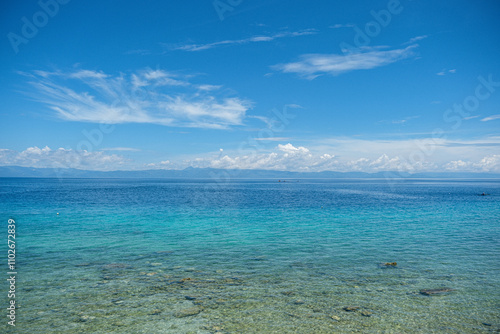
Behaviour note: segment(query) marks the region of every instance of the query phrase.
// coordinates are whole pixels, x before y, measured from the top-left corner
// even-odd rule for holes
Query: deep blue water
[[[29,333],[113,333],[344,333],[356,332],[377,333],[474,333],[500,330],[500,181],[444,180],[289,180],[282,182],[275,180],[235,180],[224,183],[198,180],[30,179],[0,179],[0,211],[5,226],[3,234],[6,240],[8,218],[16,220],[18,288],[17,331]],[[421,289],[450,289],[433,296],[420,294]],[[387,262],[398,262],[396,267],[380,265]],[[186,308],[196,314],[183,317]],[[349,306],[358,308],[353,311],[344,310]]]

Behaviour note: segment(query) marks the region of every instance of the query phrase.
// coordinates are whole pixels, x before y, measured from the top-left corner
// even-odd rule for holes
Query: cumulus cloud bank
[[[420,160],[414,159],[411,155],[392,154],[394,155],[383,154],[372,157],[340,157],[333,154],[334,149],[330,149],[328,153],[314,151],[302,146],[296,146],[288,143],[278,145],[269,152],[249,151],[223,155],[219,153],[218,157],[212,156],[200,157],[189,159],[185,159],[181,162],[164,161],[158,164],[149,164],[147,168],[172,169],[178,169],[187,167],[233,169],[254,169],[277,170],[309,172],[332,171],[350,172],[354,171],[367,172],[393,171],[414,173],[419,172],[500,172],[500,160],[498,155],[489,155],[477,160],[457,161],[451,160],[439,162],[432,158]]]
[[[57,149],[31,147],[21,152],[0,148],[0,165],[15,165],[27,167],[77,168],[87,170],[125,170],[148,169],[183,169],[188,167],[230,169],[254,169],[311,172],[332,171],[350,172],[354,171],[367,172],[393,171],[414,173],[421,172],[475,172],[500,173],[500,155],[491,153],[491,146],[497,143],[453,143],[445,141],[440,141],[429,155],[423,154],[421,143],[405,152],[397,149],[408,142],[380,143],[379,147],[385,148],[388,153],[382,153],[363,142],[354,141],[347,143],[343,142],[344,147],[324,146],[311,148],[296,146],[291,143],[279,144],[270,149],[231,151],[220,150],[210,154],[165,160],[157,163],[148,163],[142,164],[118,154],[107,154],[108,151],[126,152],[129,157],[139,150],[127,148],[107,148],[97,152],[81,151],[61,148]],[[358,150],[356,155],[349,156],[345,153],[356,146],[367,146],[367,151]],[[452,157],[457,155],[444,155],[445,150],[466,153],[461,160]]]
[[[457,171],[478,172],[500,172],[500,155],[492,155],[485,157],[479,161],[461,161],[463,160],[452,161],[444,166],[447,171],[451,171],[453,172]]]
[[[129,162],[124,157],[114,154],[109,155],[102,152],[89,152],[84,150],[78,151],[70,149],[59,148],[54,150],[48,147],[40,148],[36,147],[30,147],[21,152],[5,149],[0,149],[0,165],[5,165],[40,168],[72,168],[88,170],[114,170],[123,168]]]

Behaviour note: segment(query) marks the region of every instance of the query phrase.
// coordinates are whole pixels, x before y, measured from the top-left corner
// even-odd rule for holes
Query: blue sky
[[[319,171],[326,170],[375,172],[383,170],[500,172],[500,38],[500,1],[359,1],[346,3],[338,1],[244,1],[234,0],[200,1],[99,1],[57,0],[22,2],[7,0],[1,4],[1,56],[0,164],[36,167],[68,167],[99,170],[203,167]]]

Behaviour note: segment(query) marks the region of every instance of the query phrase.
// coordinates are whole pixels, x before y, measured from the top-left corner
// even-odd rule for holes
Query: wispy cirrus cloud
[[[414,51],[419,45],[411,45],[403,49],[381,50],[378,48],[370,47],[364,48],[362,52],[344,55],[340,54],[306,54],[301,56],[299,61],[275,65],[271,68],[284,73],[294,73],[311,80],[321,75],[329,74],[335,76],[344,73],[357,70],[366,70],[385,66],[410,57],[414,55]]]
[[[456,69],[452,69],[448,70],[444,69],[443,70],[437,73],[436,74],[440,76],[443,76],[449,74],[454,74],[456,73]]]
[[[237,97],[217,94],[221,86],[205,84],[194,84],[188,81],[188,77],[161,70],[146,69],[127,74],[110,75],[100,71],[78,70],[65,73],[61,71],[49,72],[41,71],[25,74],[30,78],[29,82],[34,89],[30,94],[33,98],[49,107],[57,118],[70,121],[114,124],[123,123],[146,123],[177,127],[190,127],[223,129],[242,124],[247,112],[252,106],[251,101]]]
[[[352,28],[356,26],[353,24],[336,24],[332,26],[330,26],[328,27],[332,29],[347,28]]]
[[[489,121],[500,119],[500,114],[496,114],[496,115],[489,116],[482,119],[480,120],[484,122]]]
[[[303,31],[291,32],[284,32],[268,35],[258,35],[247,38],[235,40],[226,40],[215,42],[203,44],[189,44],[178,46],[174,46],[164,45],[173,50],[177,50],[188,51],[193,52],[206,50],[222,46],[239,45],[260,42],[270,42],[280,38],[293,37],[316,34],[316,30],[312,29],[301,30]]]
[[[419,35],[421,36],[417,36],[412,38],[406,42],[401,45],[406,45],[413,44],[418,41],[425,39],[429,36],[427,35]]]
[[[392,123],[395,124],[404,124],[411,120],[419,118],[421,116],[417,115],[419,116],[411,116],[401,119],[397,120],[393,120]]]

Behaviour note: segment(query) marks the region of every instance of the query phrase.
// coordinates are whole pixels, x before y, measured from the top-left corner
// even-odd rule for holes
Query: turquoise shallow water
[[[487,333],[500,331],[500,181],[445,181],[429,180],[388,182],[380,180],[291,180],[287,182],[234,180],[223,184],[205,181],[78,179],[0,179],[0,212],[5,222],[3,234],[6,240],[8,218],[16,219],[17,264],[16,299],[18,306],[15,332],[24,333],[409,333]],[[450,289],[438,295],[422,295],[421,289]],[[396,267],[379,265],[387,262],[398,262]],[[12,331],[4,317],[2,328]],[[8,304],[6,285],[2,304]],[[484,191],[491,196],[479,196]]]

